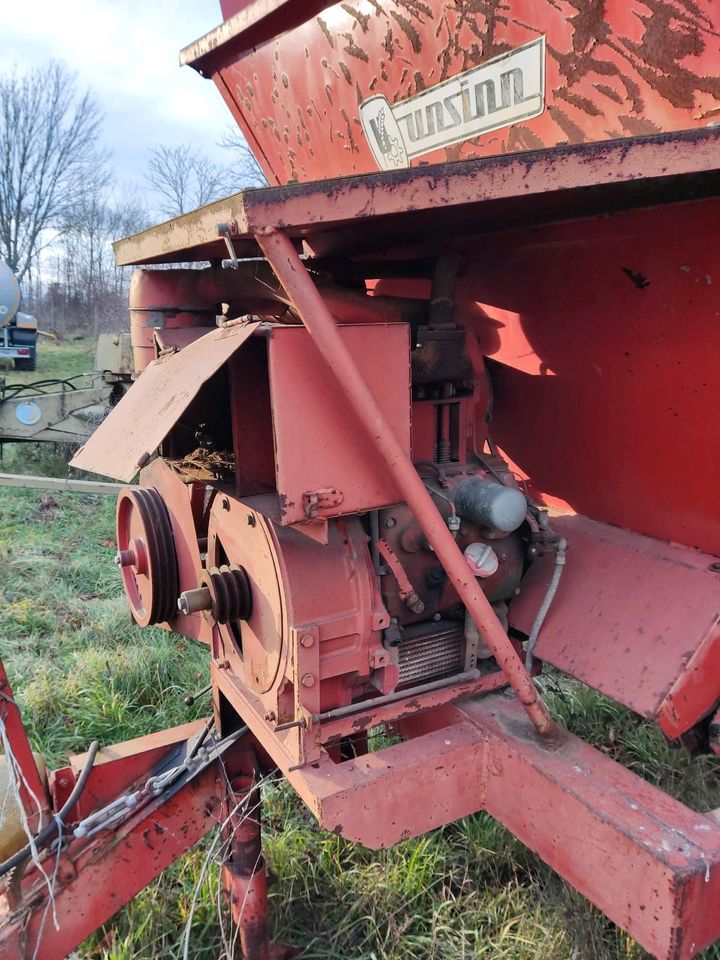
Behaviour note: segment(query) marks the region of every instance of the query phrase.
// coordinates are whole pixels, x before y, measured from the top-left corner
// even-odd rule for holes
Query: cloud
[[[4,72],[15,63],[21,68],[39,66],[50,58],[63,59],[77,74],[80,88],[91,88],[105,112],[104,139],[113,154],[113,166],[119,182],[142,182],[146,151],[156,143],[175,144],[191,141],[218,162],[227,162],[227,155],[215,145],[232,119],[214,85],[188,67],[179,67],[178,51],[222,21],[218,0],[69,0],[33,0],[32,5],[0,2],[0,72]]]

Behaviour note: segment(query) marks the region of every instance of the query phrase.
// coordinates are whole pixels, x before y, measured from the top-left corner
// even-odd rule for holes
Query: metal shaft
[[[239,932],[239,948],[233,953],[237,960],[267,960],[270,954],[266,928],[268,912],[265,863],[262,856],[261,837],[261,797],[260,790],[251,777],[237,777],[232,783],[228,792],[228,800],[232,811],[227,831],[229,843],[229,855],[223,867],[224,885],[230,900],[232,915]]]
[[[470,570],[456,542],[417,472],[360,372],[338,329],[334,319],[287,235],[271,227],[256,234],[257,241],[317,346],[327,365],[396,481],[406,501],[471,616],[539,733],[547,737],[554,731],[555,725],[531,678],[516,653],[507,635]]]

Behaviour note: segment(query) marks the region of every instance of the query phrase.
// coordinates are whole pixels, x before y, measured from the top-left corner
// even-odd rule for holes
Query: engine
[[[141,489],[127,488],[118,501],[118,559],[133,614],[139,625],[159,623],[211,646],[218,713],[246,717],[250,709],[299,764],[329,743],[368,728],[382,705],[385,720],[416,697],[457,695],[458,684],[500,684],[501,671],[409,505],[401,501],[396,484],[356,429],[347,401],[320,370],[321,359],[305,327],[260,316],[227,322],[208,334],[208,326],[158,327],[156,314],[153,327],[139,330],[145,360],[150,343],[158,357],[130,392],[141,410],[145,386],[148,402],[159,403],[153,377],[165,376],[160,394],[173,397],[168,374],[178,386],[216,351],[222,362],[212,362],[195,397],[174,414],[157,459],[142,455]],[[503,628],[508,631],[508,609],[533,558],[556,545],[545,513],[528,501],[486,431],[490,391],[483,359],[471,359],[465,330],[452,322],[452,283],[459,264],[440,260],[428,309],[387,298],[363,298],[363,315],[335,290],[324,295],[342,301],[349,314],[339,328],[465,560],[468,576],[476,579]],[[144,323],[142,310],[135,310],[134,323]]]

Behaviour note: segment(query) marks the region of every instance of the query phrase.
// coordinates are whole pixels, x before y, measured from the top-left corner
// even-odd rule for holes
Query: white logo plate
[[[383,95],[375,95],[360,105],[360,117],[365,134],[379,167],[385,171],[409,166],[412,159],[430,152],[539,115],[544,111],[545,63],[545,37],[535,40],[440,83],[414,96],[391,105]]]

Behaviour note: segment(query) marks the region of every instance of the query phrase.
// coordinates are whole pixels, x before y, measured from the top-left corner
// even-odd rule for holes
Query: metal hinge
[[[305,492],[303,495],[303,507],[305,516],[311,519],[316,518],[321,510],[331,509],[340,505],[343,501],[344,497],[343,493],[335,488],[322,488],[315,491]]]

